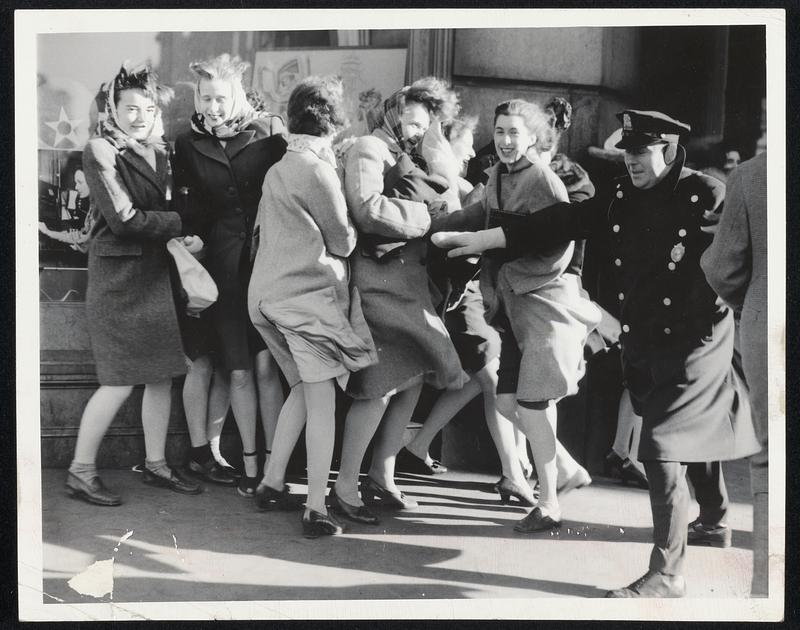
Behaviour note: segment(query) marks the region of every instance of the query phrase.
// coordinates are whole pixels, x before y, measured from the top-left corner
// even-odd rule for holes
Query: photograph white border
[[[620,600],[565,598],[502,600],[503,619],[585,619],[743,621],[778,621],[783,617],[785,526],[785,277],[785,189],[786,17],[783,9],[568,9],[564,10],[460,9],[303,10],[299,9],[217,10],[20,10],[15,13],[15,37],[16,289],[17,446],[19,611],[21,620],[234,619],[498,619],[496,600],[415,600],[412,608],[406,600],[210,602],[66,604],[42,602],[42,540],[38,296],[37,199],[36,86],[37,34],[65,32],[247,31],[262,23],[265,30],[376,29],[400,26],[404,28],[485,28],[764,24],[766,28],[767,64],[767,144],[769,148],[769,243],[770,487],[769,505],[771,574],[769,599],[716,600],[700,599],[660,600]]]

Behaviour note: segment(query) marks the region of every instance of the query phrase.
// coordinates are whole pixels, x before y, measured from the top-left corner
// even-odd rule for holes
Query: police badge
[[[670,257],[672,261],[676,263],[680,261],[684,257],[685,251],[685,246],[680,242],[672,247],[670,254]]]

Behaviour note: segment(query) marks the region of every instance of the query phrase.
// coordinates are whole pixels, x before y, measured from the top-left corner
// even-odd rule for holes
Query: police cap
[[[626,110],[617,114],[617,118],[622,122],[622,139],[614,146],[625,150],[661,142],[677,143],[681,134],[688,133],[691,129],[689,125],[674,119],[660,112],[653,111]]]

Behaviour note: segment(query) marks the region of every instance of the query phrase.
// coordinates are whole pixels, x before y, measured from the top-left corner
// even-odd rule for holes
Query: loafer
[[[670,575],[651,570],[628,586],[623,588],[612,590],[606,593],[605,598],[680,598],[685,596],[686,589],[684,577],[680,575]]]
[[[331,510],[355,522],[372,525],[378,524],[379,520],[377,516],[365,505],[357,506],[346,503],[336,495],[335,489],[331,489],[328,497]]]
[[[212,458],[203,464],[194,460],[189,460],[187,468],[194,475],[206,481],[223,485],[232,485],[236,484],[236,478],[222,467]]]
[[[284,485],[283,490],[277,490],[264,484],[260,484],[257,489],[255,495],[257,506],[261,511],[298,511],[304,509],[304,504],[299,498],[291,494],[288,485]]]
[[[400,510],[413,510],[418,507],[418,503],[414,500],[409,498],[402,492],[395,493],[390,491],[373,480],[369,476],[361,482],[360,491],[362,499],[365,503],[378,505]]]
[[[557,494],[564,495],[573,490],[579,489],[589,485],[592,483],[592,479],[588,472],[583,468],[581,466],[576,473],[560,484],[557,488]]]
[[[104,485],[99,476],[95,476],[88,482],[75,475],[74,473],[68,472],[67,478],[65,484],[68,493],[74,497],[96,505],[107,506],[116,506],[121,505],[122,501],[120,496],[108,490]]]
[[[732,540],[732,532],[729,526],[724,523],[719,523],[712,526],[705,526],[699,518],[689,523],[688,527],[687,544],[695,546],[705,546],[723,548],[730,547]]]
[[[406,448],[403,448],[402,451],[404,460],[409,464],[410,472],[421,474],[435,475],[447,473],[449,469],[437,460],[432,460],[431,464],[428,464],[424,459],[420,458]]]
[[[189,478],[175,468],[169,468],[170,476],[165,476],[157,474],[145,467],[143,470],[143,482],[146,484],[164,488],[183,494],[195,495],[203,492],[203,486]]]
[[[557,521],[547,515],[544,515],[540,508],[536,506],[529,514],[514,525],[514,531],[522,533],[534,533],[559,528],[561,525],[561,521]]]
[[[338,535],[343,533],[344,529],[332,514],[323,514],[314,510],[310,510],[309,515],[302,518],[303,537],[313,539],[322,536]]]

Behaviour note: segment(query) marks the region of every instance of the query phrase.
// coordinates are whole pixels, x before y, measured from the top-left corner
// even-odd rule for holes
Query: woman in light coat
[[[423,79],[391,96],[384,104],[383,120],[370,136],[360,137],[347,153],[345,173],[345,197],[359,235],[359,244],[351,257],[353,284],[360,292],[365,316],[376,344],[379,362],[352,375],[347,392],[355,399],[347,415],[340,470],[335,487],[333,506],[346,517],[359,522],[376,523],[378,519],[361,501],[399,509],[413,509],[417,503],[399,491],[394,480],[394,460],[402,445],[403,434],[425,383],[437,388],[460,388],[466,380],[443,321],[438,317],[430,295],[426,264],[427,243],[423,239],[431,224],[431,215],[443,207],[422,170],[413,164],[410,154],[435,117],[455,114],[454,95],[439,80]],[[358,476],[367,445],[380,424],[369,472],[358,493]],[[406,188],[404,195],[392,188]]]
[[[356,245],[356,233],[348,215],[331,144],[333,135],[345,122],[341,81],[310,76],[294,88],[288,103],[289,144],[285,157],[266,175],[259,212],[260,241],[249,288],[250,317],[276,359],[292,389],[278,421],[272,456],[257,493],[259,506],[268,509],[274,503],[286,500],[283,484],[284,473],[301,429],[305,424],[308,479],[308,499],[302,521],[304,536],[311,538],[342,533],[342,525],[326,510],[325,497],[334,443],[335,382],[345,386],[350,373],[377,362],[374,345],[362,313],[357,290],[350,291],[348,258]]]

